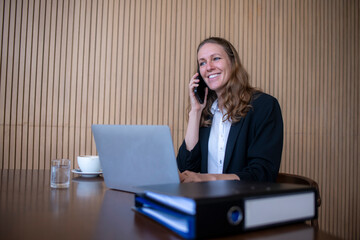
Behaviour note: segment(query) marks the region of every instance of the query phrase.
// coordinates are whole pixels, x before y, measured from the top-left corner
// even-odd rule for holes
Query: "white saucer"
[[[83,172],[79,169],[73,169],[72,172],[83,176],[84,177],[96,177],[101,174],[102,174],[102,171],[96,172]]]

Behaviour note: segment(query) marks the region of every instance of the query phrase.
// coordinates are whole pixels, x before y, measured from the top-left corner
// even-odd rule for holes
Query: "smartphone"
[[[199,86],[194,88],[194,92],[196,97],[200,104],[202,104],[204,103],[205,93],[205,89],[207,86],[200,73],[198,69],[198,74],[197,79],[199,79],[200,80],[199,85]]]

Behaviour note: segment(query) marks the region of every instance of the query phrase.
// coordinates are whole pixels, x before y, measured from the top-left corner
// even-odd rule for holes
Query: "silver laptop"
[[[92,125],[92,130],[94,137],[96,146],[102,167],[104,180],[107,187],[114,189],[130,192],[141,192],[137,187],[148,185],[170,183],[180,183],[177,165],[170,130],[168,126],[143,125]]]

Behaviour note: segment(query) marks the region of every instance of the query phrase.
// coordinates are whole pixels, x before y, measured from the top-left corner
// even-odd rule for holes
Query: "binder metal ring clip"
[[[227,214],[227,218],[229,223],[234,226],[239,224],[243,219],[243,213],[240,207],[236,206],[232,206],[228,211]]]

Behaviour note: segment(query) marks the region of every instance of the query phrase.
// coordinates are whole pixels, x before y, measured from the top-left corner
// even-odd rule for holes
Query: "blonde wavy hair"
[[[203,45],[210,43],[217,44],[223,47],[231,62],[231,73],[222,93],[221,97],[223,100],[224,106],[227,112],[222,121],[230,120],[233,123],[239,122],[242,117],[243,119],[251,108],[250,101],[255,92],[260,92],[260,90],[251,86],[249,80],[249,76],[242,64],[235,48],[230,42],[222,38],[216,37],[211,37],[202,41],[197,48],[197,54]],[[206,105],[202,113],[200,124],[201,127],[207,127],[211,125],[212,119],[211,107],[213,103],[217,98],[217,96],[215,92],[209,89]],[[199,68],[199,63],[197,63],[197,64]]]

